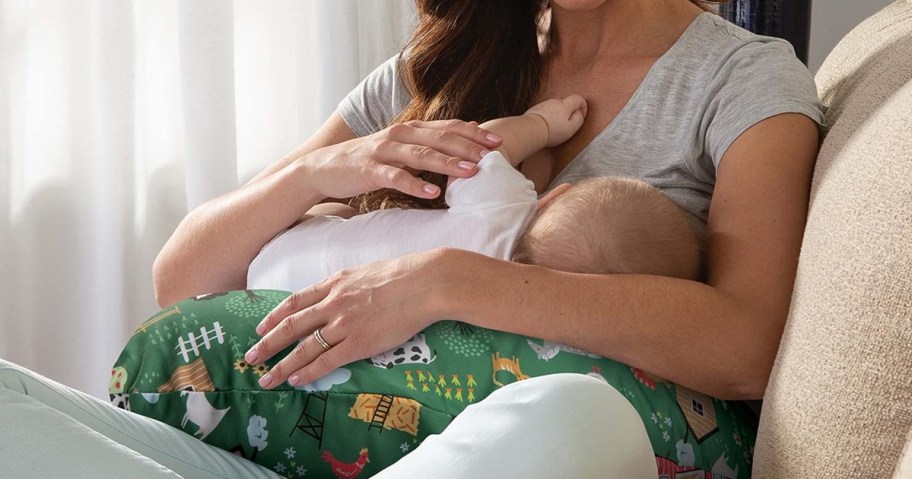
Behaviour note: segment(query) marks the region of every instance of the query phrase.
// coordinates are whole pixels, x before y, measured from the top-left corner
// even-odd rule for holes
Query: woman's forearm
[[[163,307],[190,296],[206,293],[245,288],[248,265],[266,242],[296,221],[316,203],[322,199],[307,182],[311,179],[311,173],[304,157],[330,145],[334,145],[353,139],[355,135],[336,111],[315,134],[300,146],[264,170],[242,188],[209,201],[195,209],[182,221],[157,258],[153,267],[153,278],[157,301]]]
[[[153,269],[154,283],[157,301],[163,307],[190,296],[204,293],[245,288],[248,266],[264,244],[283,229],[294,223],[301,215],[323,199],[307,182],[308,173],[301,162],[293,162],[272,174],[235,191],[209,201],[194,210],[183,220],[156,259]]]
[[[586,275],[561,272],[539,267],[505,262],[462,251],[449,251],[452,275],[447,275],[442,311],[456,319],[480,326],[568,344],[632,365],[672,381],[721,398],[744,399],[762,396],[782,329],[782,320],[727,296],[713,287],[697,282],[647,275]]]

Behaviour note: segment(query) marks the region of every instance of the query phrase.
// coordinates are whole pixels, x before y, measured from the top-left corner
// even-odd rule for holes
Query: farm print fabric
[[[260,339],[254,328],[289,293],[269,290],[246,290],[205,295],[185,300],[152,316],[136,330],[111,371],[110,393],[113,404],[166,423],[206,442],[256,462],[288,478],[368,478],[415,449],[427,436],[442,432],[456,415],[502,386],[536,376],[557,373],[584,373],[610,383],[630,401],[642,418],[655,452],[659,477],[668,479],[717,478],[749,478],[757,419],[742,403],[720,401],[675,385],[646,372],[561,344],[443,320],[389,352],[345,366],[312,383],[296,387],[285,384],[269,391],[259,388],[258,381],[291,347],[264,365],[252,366],[243,361],[243,353]]]

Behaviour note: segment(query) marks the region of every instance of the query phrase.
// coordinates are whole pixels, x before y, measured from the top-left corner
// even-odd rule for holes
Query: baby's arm
[[[551,99],[533,106],[524,115],[496,119],[483,123],[481,127],[504,138],[499,150],[514,167],[530,156],[543,148],[558,145],[566,141],[574,135],[582,125],[587,111],[586,101],[579,95],[573,95],[563,99]]]
[[[481,170],[473,177],[454,179],[450,177],[451,184],[446,193],[446,200],[451,212],[475,211],[496,206],[531,204],[533,209],[537,203],[537,196],[533,184],[514,168],[530,155],[546,147],[559,145],[573,136],[581,127],[587,111],[586,101],[576,94],[561,100],[557,99],[548,100],[532,107],[524,115],[492,120],[482,125],[485,129],[502,137],[503,142],[498,155],[490,155],[481,161]]]

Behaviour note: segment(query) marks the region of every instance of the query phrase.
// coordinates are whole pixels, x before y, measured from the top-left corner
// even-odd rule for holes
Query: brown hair
[[[398,65],[399,76],[412,96],[410,103],[391,123],[401,123],[413,120],[457,119],[482,122],[496,118],[521,114],[530,107],[542,82],[543,60],[539,48],[539,28],[549,0],[416,0],[419,22],[401,54]],[[362,212],[393,207],[426,208],[445,208],[444,194],[433,200],[419,199],[394,190],[383,189],[355,197],[352,203]],[[442,175],[424,172],[419,176],[445,189],[446,178]],[[711,10],[710,4],[719,2],[703,0],[689,0],[705,10]]]

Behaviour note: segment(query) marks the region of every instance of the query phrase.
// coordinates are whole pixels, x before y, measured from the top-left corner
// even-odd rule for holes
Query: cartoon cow
[[[115,394],[109,394],[110,402],[113,406],[129,411],[131,411],[129,400],[129,395],[125,393],[117,393]]]
[[[419,333],[402,345],[395,349],[375,356],[366,361],[377,367],[382,368],[390,369],[397,365],[418,363],[421,364],[428,364],[436,359],[436,352],[432,352],[428,345],[424,334]]]

